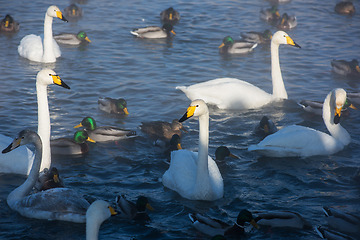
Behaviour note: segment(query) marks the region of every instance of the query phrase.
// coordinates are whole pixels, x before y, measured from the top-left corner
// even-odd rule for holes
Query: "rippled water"
[[[351,111],[350,116],[342,120],[342,124],[351,134],[354,142],[336,155],[304,158],[264,158],[247,152],[247,147],[262,140],[251,131],[264,114],[268,116],[281,128],[291,124],[300,124],[328,132],[321,118],[306,113],[295,103],[303,99],[323,100],[328,92],[338,86],[350,91],[360,91],[359,82],[333,75],[330,64],[331,59],[359,59],[360,47],[358,43],[360,18],[358,13],[351,17],[336,15],[333,10],[337,1],[293,1],[289,4],[279,6],[279,11],[297,15],[298,26],[287,33],[303,48],[280,46],[280,62],[289,100],[267,106],[261,109],[241,111],[228,111],[211,108],[209,154],[213,156],[217,146],[226,145],[242,159],[228,159],[218,164],[224,180],[225,193],[223,198],[214,202],[192,201],[181,198],[177,193],[163,187],[160,179],[168,167],[163,156],[155,151],[151,141],[138,127],[142,121],[162,120],[169,121],[182,116],[190,102],[183,93],[174,88],[179,85],[188,85],[220,77],[236,77],[250,82],[271,93],[270,52],[268,47],[259,46],[250,54],[242,56],[220,56],[217,48],[227,34],[238,40],[240,32],[275,29],[259,19],[259,10],[270,5],[265,1],[172,1],[171,5],[180,12],[182,18],[175,28],[176,36],[168,40],[147,40],[134,38],[129,31],[134,28],[150,25],[160,25],[159,13],[170,6],[167,1],[127,1],[90,0],[82,6],[85,16],[77,22],[66,23],[54,18],[53,33],[86,31],[92,42],[84,47],[61,47],[62,55],[55,64],[38,64],[19,57],[17,47],[22,37],[30,33],[42,34],[45,10],[54,1],[18,1],[1,2],[0,10],[1,18],[10,13],[21,25],[20,32],[11,37],[0,34],[0,120],[1,134],[13,137],[24,128],[37,129],[37,108],[35,86],[35,76],[39,70],[46,67],[54,69],[72,89],[68,90],[53,86],[48,87],[53,138],[72,136],[76,125],[87,115],[94,117],[100,125],[111,125],[136,130],[140,136],[134,140],[103,144],[92,144],[90,153],[82,158],[53,157],[53,165],[57,166],[67,185],[77,190],[91,201],[101,199],[112,202],[117,194],[125,194],[128,199],[135,200],[138,195],[147,195],[155,211],[150,213],[151,223],[143,225],[114,217],[102,224],[100,235],[101,239],[210,239],[193,228],[187,215],[195,210],[233,222],[241,209],[258,210],[292,210],[300,213],[315,226],[327,224],[321,210],[322,205],[330,205],[360,215],[359,194],[360,185],[350,178],[359,166],[359,111]],[[6,205],[6,196],[26,178],[13,174],[0,174],[0,239],[85,239],[85,225],[55,221],[51,222],[24,218]],[[316,232],[274,228],[271,232],[253,231],[247,235],[251,239],[317,239]],[[101,97],[126,98],[130,115],[120,118],[101,113],[97,108],[97,98]],[[198,121],[193,119],[184,123],[190,132],[182,138],[183,148],[197,151],[198,137]],[[70,2],[64,1],[56,4],[63,10]],[[360,10],[360,2],[354,1],[355,9]]]

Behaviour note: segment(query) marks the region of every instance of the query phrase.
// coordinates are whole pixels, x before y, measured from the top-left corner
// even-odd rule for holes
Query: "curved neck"
[[[32,134],[31,139],[35,146],[35,155],[33,164],[29,174],[25,182],[17,188],[10,193],[7,198],[7,202],[10,207],[13,207],[13,203],[14,204],[19,200],[28,195],[37,181],[39,175],[39,171],[41,162],[42,152],[42,145],[41,140],[36,134]]]
[[[86,222],[86,240],[98,240],[99,231],[100,227],[100,225],[96,219],[97,218],[87,217]]]
[[[42,161],[40,169],[41,172],[45,168],[51,169],[50,168],[51,163],[50,140],[50,130],[51,132],[50,118],[48,102],[47,93],[47,85],[41,84],[37,82],[36,85],[37,94],[38,112],[38,135],[40,136],[42,143],[43,147],[42,148]]]
[[[333,137],[339,141],[344,145],[348,145],[350,143],[351,139],[351,138],[349,134],[340,124],[340,123],[336,124],[334,123],[335,109],[335,101],[334,90],[327,95],[327,96],[324,102],[323,107],[323,119],[326,126],[328,130]]]
[[[199,147],[198,152],[197,181],[204,181],[204,179],[209,178],[208,165],[208,152],[209,132],[209,113],[206,113],[200,116],[199,117]]]
[[[56,59],[53,48],[53,40],[52,27],[53,17],[48,16],[46,12],[45,14],[44,27],[44,37],[43,48],[44,46],[43,53],[43,62],[54,62],[57,60]]]
[[[279,58],[279,44],[277,44],[272,41],[271,44],[271,71],[273,90],[273,96],[276,98],[287,99],[288,97],[284,84],[281,72]]]

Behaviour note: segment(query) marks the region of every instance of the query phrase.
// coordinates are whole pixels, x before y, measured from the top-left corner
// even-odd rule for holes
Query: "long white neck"
[[[351,138],[349,134],[340,124],[340,123],[336,124],[334,123],[335,109],[335,97],[334,90],[327,95],[327,96],[324,102],[323,107],[323,119],[326,126],[328,130],[333,137],[339,141],[344,145],[348,145],[350,143],[351,139]]]
[[[40,138],[35,134],[31,134],[32,140],[33,144],[34,142],[35,148],[35,155],[33,164],[29,174],[25,182],[17,188],[10,193],[7,198],[7,202],[10,207],[13,208],[16,203],[21,199],[29,194],[36,182],[38,178],[41,161],[42,153],[42,146]]]
[[[45,16],[44,25],[44,40],[43,45],[44,49],[43,54],[43,62],[47,63],[50,62],[54,62],[57,60],[56,59],[53,47],[53,38],[52,27],[53,17],[48,16],[46,12]]]
[[[86,240],[98,240],[99,231],[101,223],[96,219],[96,217],[92,218],[94,217],[88,218],[87,216],[86,223]]]
[[[45,168],[51,169],[50,168],[51,163],[50,140],[50,134],[51,130],[50,119],[49,108],[47,94],[47,85],[41,84],[37,82],[36,85],[37,94],[38,112],[38,134],[40,137],[42,141],[43,146],[42,149],[42,161],[40,169],[41,172]]]
[[[208,112],[204,114],[199,116],[199,138],[198,157],[197,176],[197,180],[196,184],[198,185],[202,183],[208,184],[209,179],[208,160],[208,154],[209,132],[209,114]]]
[[[287,99],[288,97],[284,84],[281,72],[279,58],[279,44],[275,43],[271,40],[271,71],[273,90],[273,96],[276,98]]]

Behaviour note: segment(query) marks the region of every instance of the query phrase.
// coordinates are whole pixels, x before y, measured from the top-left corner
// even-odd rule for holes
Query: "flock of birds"
[[[288,98],[281,72],[279,57],[279,45],[288,45],[301,48],[284,30],[296,27],[297,23],[296,17],[284,13],[281,17],[276,6],[260,10],[260,18],[276,25],[280,30],[273,34],[269,29],[262,33],[254,32],[241,33],[241,41],[236,41],[228,35],[219,47],[219,53],[234,54],[250,52],[259,44],[270,44],[271,52],[271,72],[273,88],[272,95],[245,81],[232,78],[220,78],[188,86],[177,86],[192,101],[185,114],[179,119],[174,119],[171,123],[160,121],[142,122],[140,129],[156,140],[157,144],[162,147],[165,155],[170,157],[169,169],[164,173],[162,180],[164,186],[178,192],[182,197],[192,200],[203,200],[212,201],[222,198],[224,193],[223,179],[216,163],[208,154],[209,134],[209,110],[207,104],[214,105],[221,109],[256,109],[274,101]],[[37,74],[36,85],[38,108],[38,131],[24,130],[11,142],[7,136],[1,135],[1,142],[12,143],[4,148],[0,163],[1,172],[29,175],[25,182],[8,195],[7,202],[10,208],[17,211],[22,215],[31,218],[86,223],[86,239],[97,239],[101,223],[112,215],[118,215],[126,219],[147,221],[151,220],[145,209],[153,210],[146,197],[140,196],[135,204],[118,195],[116,199],[116,211],[106,201],[98,200],[91,204],[74,190],[65,187],[56,168],[51,166],[51,154],[66,155],[76,155],[88,153],[89,147],[86,142],[104,142],[137,137],[136,131],[107,126],[97,126],[93,117],[86,117],[74,128],[84,128],[75,132],[73,139],[63,138],[50,140],[50,116],[47,95],[47,86],[52,84],[71,89],[53,70],[43,69]],[[261,132],[266,136],[260,143],[251,146],[247,149],[269,157],[306,157],[316,155],[331,155],[343,149],[351,140],[350,134],[339,124],[341,115],[349,108],[355,108],[350,102],[360,104],[360,93],[347,93],[344,89],[336,88],[329,93],[323,102],[318,102],[305,100],[300,103],[306,111],[321,115],[330,134],[306,127],[294,125],[286,127],[278,131],[275,125],[265,115],[255,128],[255,132]],[[261,226],[278,227],[290,227],[302,229],[312,229],[311,225],[298,213],[286,211],[256,212],[252,213],[245,209],[240,212],[234,225],[196,213],[188,215],[195,229],[220,240],[226,235],[243,235],[246,222],[257,228]],[[32,61],[48,63],[53,62],[62,54],[57,43],[64,44],[77,45],[91,42],[84,31],[74,34],[66,33],[52,36],[52,20],[56,18],[67,21],[58,7],[50,6],[46,11],[44,23],[44,38],[32,34],[24,37],[18,47],[19,55]],[[131,34],[141,38],[167,38],[175,33],[173,27],[180,19],[180,13],[171,7],[160,13],[160,18],[165,24],[161,27],[153,26],[132,30]],[[324,211],[330,226],[346,232],[358,232],[360,228],[360,218],[325,206]],[[181,148],[181,132],[187,132],[182,123],[193,116],[199,118],[199,142],[198,153]],[[126,100],[99,97],[98,106],[100,110],[112,114],[129,115]],[[360,77],[359,63],[355,59],[350,62],[342,60],[333,60],[331,64],[335,73],[349,77]],[[0,23],[2,32],[19,32],[19,24],[9,14]],[[353,239],[341,233],[321,227],[315,229],[322,238],[335,239]],[[335,6],[335,11],[342,14],[353,14],[355,10],[351,2],[342,2]],[[83,16],[81,9],[73,3],[63,11],[74,20]],[[236,157],[223,145],[216,150],[216,160],[222,160],[226,157]],[[25,144],[34,144],[35,154],[27,148],[23,147],[18,151],[12,151]]]

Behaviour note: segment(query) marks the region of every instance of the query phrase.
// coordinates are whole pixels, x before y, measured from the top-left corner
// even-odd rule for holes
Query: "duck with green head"
[[[180,19],[180,15],[178,11],[177,11],[172,7],[166,9],[160,13],[160,17],[161,21],[172,24],[173,25],[177,23]]]
[[[261,9],[260,14],[260,19],[264,20],[265,21],[277,21],[281,17],[279,13],[278,8],[275,6],[270,7],[272,8],[266,9]]]
[[[219,51],[220,53],[229,54],[242,54],[250,52],[258,45],[257,43],[241,41],[235,41],[229,36],[228,36],[224,38],[222,43],[219,47]]]
[[[53,37],[57,43],[68,45],[83,45],[91,42],[87,35],[84,31],[81,31],[76,34],[70,33],[63,33],[56,35]]]
[[[234,158],[239,159],[239,157],[231,153],[229,149],[227,149],[229,148],[225,146],[221,146],[217,148],[215,152],[215,156],[216,160],[220,160],[221,161],[225,159],[226,157],[230,157]]]
[[[89,147],[86,141],[92,142],[94,143],[95,141],[89,137],[87,132],[83,130],[79,130],[81,131],[76,131],[73,138],[63,138],[55,139],[50,141],[51,153],[57,155],[81,155],[89,152]]]
[[[297,25],[297,20],[295,16],[290,16],[286,13],[284,13],[281,18],[276,25],[278,29],[284,30],[288,30],[296,27]]]
[[[120,195],[116,197],[116,209],[120,217],[131,220],[144,221],[151,221],[150,216],[146,213],[146,209],[149,209],[150,211],[154,211],[154,210],[150,204],[148,198],[144,196],[139,196],[136,202],[137,203],[134,203],[126,199],[124,195]]]
[[[129,113],[127,108],[127,104],[126,100],[122,98],[116,99],[105,97],[106,98],[100,97],[99,96],[98,102],[98,106],[99,110],[112,114],[123,115],[128,115]]]
[[[359,63],[357,59],[354,59],[350,61],[342,60],[333,60],[331,61],[332,71],[337,74],[343,76],[345,76],[351,78],[355,78],[359,79],[360,77],[360,70]]]
[[[244,41],[248,42],[252,42],[260,44],[270,43],[272,36],[272,32],[268,29],[265,30],[265,31],[261,33],[262,32],[256,32],[252,31],[243,33],[241,33],[241,37],[242,37]]]

